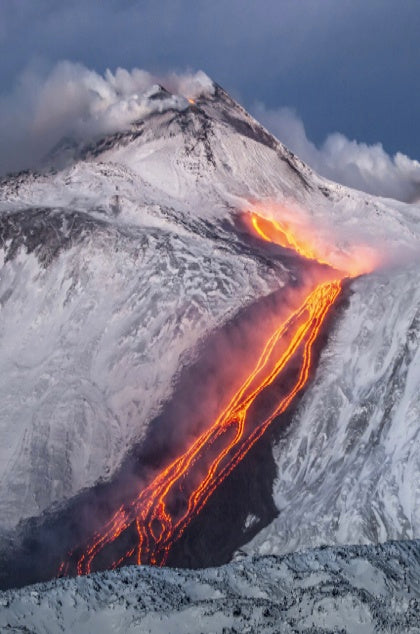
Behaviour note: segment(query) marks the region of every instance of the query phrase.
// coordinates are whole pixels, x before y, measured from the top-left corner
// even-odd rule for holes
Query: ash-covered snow
[[[71,579],[63,579],[0,593],[0,631],[5,632],[30,632],[34,634],[54,634],[58,632],[84,634],[109,633],[176,634],[221,633],[295,633],[402,634],[417,634],[420,630],[420,542],[414,541],[363,547],[327,548],[299,553],[279,558],[273,556],[246,558],[222,567],[197,571],[133,567]]]

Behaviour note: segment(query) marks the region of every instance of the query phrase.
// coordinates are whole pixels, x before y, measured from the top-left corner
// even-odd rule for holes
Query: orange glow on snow
[[[292,250],[302,257],[331,267],[343,272],[345,277],[355,277],[373,271],[378,264],[378,259],[371,249],[361,246],[354,247],[347,253],[336,252],[331,254],[328,245],[321,245],[315,246],[315,241],[304,237],[314,232],[307,227],[299,227],[300,232],[296,227],[292,227],[290,223],[261,215],[250,211],[251,224],[254,231],[261,239]]]
[[[167,562],[172,546],[183,534],[191,522],[201,511],[212,494],[244,457],[276,418],[286,410],[306,384],[313,368],[313,346],[328,314],[341,292],[343,278],[359,274],[368,268],[368,259],[348,257],[343,259],[346,265],[339,274],[335,259],[329,261],[326,250],[318,249],[305,237],[298,235],[289,223],[252,213],[250,217],[253,230],[260,239],[291,249],[304,258],[331,266],[335,264],[335,271],[329,271],[330,279],[321,282],[303,297],[299,306],[289,311],[285,319],[280,320],[257,357],[252,370],[239,388],[233,393],[228,404],[212,423],[178,457],[168,464],[129,502],[120,506],[110,519],[77,554],[69,553],[68,559],[60,565],[59,576],[74,572],[80,575],[90,573],[95,560],[110,543],[119,554],[111,564],[112,569],[127,562],[140,564],[163,565]],[[122,537],[129,530],[135,531],[136,539],[125,546]],[[259,399],[264,392],[264,407],[258,408]],[[287,382],[281,380],[287,375]]]
[[[260,237],[265,240],[293,250],[304,258],[314,260],[322,264],[330,264],[325,261],[317,254],[312,245],[306,243],[301,239],[297,239],[294,235],[292,230],[286,223],[282,224],[278,221],[273,219],[268,219],[253,213],[251,217],[252,226]]]
[[[252,371],[211,426],[199,436],[187,450],[159,473],[147,487],[142,490],[132,502],[119,508],[105,526],[94,537],[77,560],[76,571],[79,575],[91,572],[94,559],[107,545],[116,541],[130,526],[135,526],[138,538],[136,548],[131,547],[112,563],[113,568],[135,557],[138,564],[165,565],[173,543],[178,540],[192,520],[202,509],[213,492],[224,480],[263,434],[274,419],[284,412],[306,383],[310,374],[312,359],[312,348],[326,316],[341,291],[341,283],[339,279],[319,284],[304,300],[301,305],[279,324],[266,343]],[[255,413],[250,415],[250,410],[262,392],[272,385],[288,368],[289,363],[298,359],[300,368],[293,385],[274,404],[262,420],[255,422]],[[171,503],[181,495],[184,497],[183,511],[179,514],[171,512]],[[68,574],[70,560],[62,563],[58,574]]]

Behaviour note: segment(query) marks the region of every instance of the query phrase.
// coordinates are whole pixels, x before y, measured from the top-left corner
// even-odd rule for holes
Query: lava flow
[[[254,213],[251,216],[251,222],[253,227],[256,232],[263,240],[274,243],[294,251],[306,259],[315,260],[321,264],[331,265],[326,261],[321,259],[312,246],[306,243],[302,240],[296,238],[293,231],[288,227],[286,223],[281,224],[278,220],[264,218]]]
[[[130,502],[122,505],[85,548],[73,551],[61,565],[59,574],[87,574],[97,565],[97,558],[106,559],[106,550],[112,543],[112,552],[120,555],[112,562],[112,567],[135,561],[139,564],[165,565],[172,546],[182,535],[190,523],[201,511],[212,494],[264,433],[272,421],[285,411],[305,385],[311,371],[313,346],[328,312],[341,292],[341,278],[321,282],[307,296],[298,308],[279,324],[266,343],[252,371],[217,418],[186,450],[169,464]],[[279,243],[300,253],[303,247],[278,224],[252,216],[252,223],[257,233],[264,239]],[[302,254],[315,260],[311,250]],[[291,384],[291,376],[295,377]]]

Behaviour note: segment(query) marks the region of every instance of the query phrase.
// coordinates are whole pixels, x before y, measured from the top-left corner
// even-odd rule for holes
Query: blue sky
[[[307,138],[320,147],[329,133],[337,131],[352,139],[371,144],[381,142],[389,155],[399,151],[415,159],[420,159],[420,0],[71,0],[2,0],[0,7],[0,99],[14,90],[25,70],[34,70],[42,77],[60,60],[78,62],[101,73],[108,68],[143,68],[157,73],[202,69],[254,112],[257,102],[270,112],[289,106],[304,124]]]

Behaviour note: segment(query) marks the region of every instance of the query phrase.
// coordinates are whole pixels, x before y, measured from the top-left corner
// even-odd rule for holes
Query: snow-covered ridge
[[[282,558],[271,557],[247,558],[220,568],[196,571],[134,567],[72,579],[62,579],[17,590],[0,593],[0,629],[5,632],[29,631],[34,634],[52,634],[58,631],[77,634],[141,632],[145,634],[168,634],[224,632],[272,633],[289,632],[395,633],[415,634],[419,632],[420,588],[420,543],[412,542],[387,543],[381,546],[330,548],[293,554]]]

